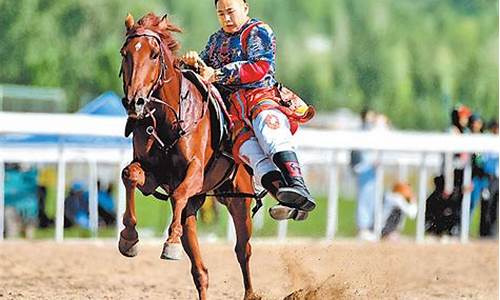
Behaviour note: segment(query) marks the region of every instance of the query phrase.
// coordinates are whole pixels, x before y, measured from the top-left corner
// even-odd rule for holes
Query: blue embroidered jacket
[[[221,29],[211,35],[205,48],[200,54],[200,58],[209,66],[216,69],[216,85],[223,88],[226,92],[232,93],[241,89],[250,89],[274,86],[276,82],[275,75],[275,66],[276,44],[274,33],[268,25],[256,19],[250,19],[238,32],[230,34],[225,32]]]

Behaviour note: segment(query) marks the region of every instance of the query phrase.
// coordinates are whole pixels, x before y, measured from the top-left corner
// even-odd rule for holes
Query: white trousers
[[[294,151],[292,140],[292,136],[288,119],[282,112],[276,109],[271,109],[260,112],[252,122],[255,137],[250,138],[242,144],[239,151],[240,159],[247,164],[253,169],[256,183],[260,185],[262,176],[271,171],[279,169],[274,164],[272,160],[272,155],[278,152],[285,151]]]

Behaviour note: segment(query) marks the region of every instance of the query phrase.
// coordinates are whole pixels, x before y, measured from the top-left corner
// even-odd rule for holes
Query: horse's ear
[[[163,15],[163,16],[160,21],[160,28],[168,29],[168,23],[169,25],[168,18],[168,14],[167,14]]]
[[[125,25],[127,29],[128,30],[129,30],[134,26],[135,22],[133,17],[129,12],[125,19]]]

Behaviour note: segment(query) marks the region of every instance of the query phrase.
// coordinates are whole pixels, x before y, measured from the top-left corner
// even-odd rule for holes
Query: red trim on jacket
[[[241,83],[246,84],[244,83],[249,83],[261,80],[266,75],[270,68],[270,63],[266,61],[256,61],[258,62],[245,64],[240,68],[240,77]]]

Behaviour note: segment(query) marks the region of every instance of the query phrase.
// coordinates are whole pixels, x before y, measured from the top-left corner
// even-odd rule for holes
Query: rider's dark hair
[[[216,6],[219,0],[215,0],[214,2],[215,6]],[[246,3],[247,1],[246,0],[242,0]]]

